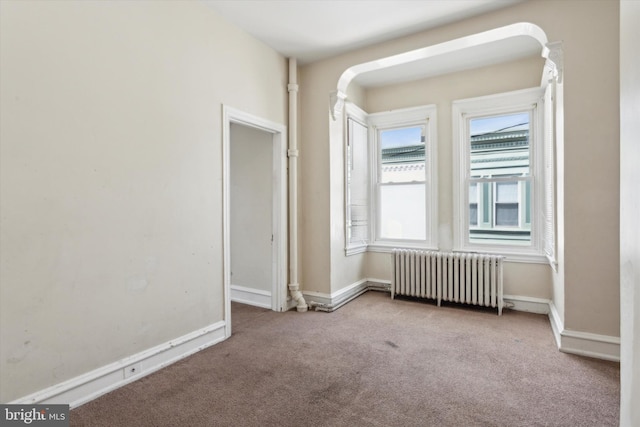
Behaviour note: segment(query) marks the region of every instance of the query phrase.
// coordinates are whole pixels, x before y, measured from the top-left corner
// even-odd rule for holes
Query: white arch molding
[[[531,23],[517,23],[418,49],[355,65],[344,71],[338,80],[337,89],[330,93],[330,109],[331,117],[335,121],[343,109],[349,84],[357,77],[368,73],[381,72],[396,67],[407,66],[413,64],[424,63],[424,69],[429,67],[428,61],[436,59],[445,55],[452,58],[463,53],[473,59],[467,60],[461,59],[469,65],[477,61],[478,55],[467,55],[474,52],[492,52],[496,50],[506,49],[508,43],[521,39],[537,43],[541,51],[541,56],[547,59],[545,75],[548,69],[558,81],[562,82],[563,61],[562,46],[561,42],[549,43],[546,35],[540,27]],[[543,86],[548,81],[543,75]]]

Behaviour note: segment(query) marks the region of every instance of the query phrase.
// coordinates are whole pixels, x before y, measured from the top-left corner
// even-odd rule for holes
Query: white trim
[[[230,152],[231,135],[230,128],[231,122],[270,133],[273,137],[273,229],[272,259],[274,264],[270,308],[275,311],[287,311],[287,269],[288,265],[287,252],[287,241],[288,211],[286,170],[287,154],[286,126],[244,112],[223,104],[222,108],[223,152],[223,273],[225,300],[225,319],[227,319],[227,336],[231,336],[231,313],[230,242]]]
[[[317,311],[332,311],[338,308],[362,294],[370,290],[375,290],[387,292],[390,291],[390,281],[386,280],[367,278],[356,282],[331,294],[309,291],[303,293],[308,301],[309,306],[313,308]]]
[[[366,252],[368,251],[368,245],[364,244],[359,246],[346,248],[345,251],[345,256],[349,256]]]
[[[401,247],[401,248],[406,249],[424,250],[429,251],[439,251],[439,248],[434,246],[427,246],[423,244],[412,244],[406,241],[390,243],[382,243],[370,244],[366,250],[370,252],[385,253],[392,253],[394,249]]]
[[[130,383],[206,348],[225,340],[225,322],[221,321],[205,327],[136,354],[55,385],[13,401],[8,404],[69,404],[71,408],[77,407],[111,391]]]
[[[354,78],[361,74],[372,71],[380,70],[403,64],[407,64],[477,46],[488,45],[497,41],[524,36],[534,38],[542,48],[546,47],[548,41],[545,33],[540,27],[531,23],[521,22],[512,24],[433,45],[394,55],[355,65],[345,70],[338,80],[336,93],[332,93],[334,100],[331,105],[331,110],[333,115],[339,97],[345,98],[348,86]]]
[[[350,143],[350,133],[349,118],[364,127],[367,132],[367,137],[366,146],[367,152],[365,161],[367,166],[366,176],[370,176],[370,160],[368,134],[368,114],[359,107],[351,102],[346,102],[344,110],[343,140],[344,150],[344,186],[345,184],[344,197],[345,239],[345,251],[346,257],[360,253],[366,252],[368,244],[370,240],[370,228],[368,224],[366,228],[367,232],[366,240],[359,242],[351,242],[349,239],[349,229],[351,221],[351,198],[352,184],[348,179],[350,172],[348,169],[349,165],[348,158],[353,156],[353,149]],[[369,187],[370,181],[365,182],[366,188],[364,189],[368,205],[370,201],[370,191]],[[370,222],[370,206],[366,206],[367,222]],[[349,149],[352,150],[350,155]]]
[[[551,301],[550,304],[549,318],[558,349],[562,352],[606,360],[620,362],[620,338],[611,336],[564,329],[563,323],[555,305]]]
[[[231,301],[269,309],[272,309],[272,293],[268,291],[260,290],[231,284],[230,288],[231,292]]]
[[[544,164],[542,181],[543,181],[544,194],[543,203],[540,210],[543,219],[542,248],[554,273],[557,273],[556,249],[557,245],[556,238],[556,206],[555,199],[556,189],[555,140],[554,136],[555,130],[554,126],[556,109],[554,104],[556,99],[554,92],[556,84],[555,79],[545,86],[543,102],[543,128],[544,136],[543,140],[544,150],[543,160]]]
[[[564,330],[561,334],[562,344],[561,342],[560,351],[567,353],[607,360],[620,362],[620,338],[604,335],[595,334],[584,332],[568,330]]]
[[[553,334],[556,342],[556,345],[559,349],[561,346],[561,333],[564,328],[563,321],[553,301],[549,301],[549,312],[548,314]]]
[[[288,292],[287,288],[289,259],[288,247],[289,241],[288,217],[289,213],[288,198],[288,155],[287,128],[283,125],[278,125],[274,123],[271,129],[278,129],[278,133],[274,134],[273,147],[273,207],[274,211],[273,220],[273,262],[274,274],[272,291],[272,310],[281,311],[287,311],[287,298]]]
[[[513,310],[541,314],[548,314],[550,310],[549,304],[551,300],[526,296],[508,295],[503,295],[503,299],[505,303],[505,306]]]

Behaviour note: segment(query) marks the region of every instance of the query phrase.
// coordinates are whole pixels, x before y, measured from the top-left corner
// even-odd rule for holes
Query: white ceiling
[[[525,0],[296,0],[201,0],[227,19],[287,57],[296,57],[301,65],[359,48],[424,30],[514,4]]]
[[[533,56],[540,57],[542,49],[539,41],[527,36],[515,36],[504,39],[482,44],[411,62],[370,71],[357,75],[354,81],[364,87],[372,87],[398,83],[427,78],[436,76],[515,60]]]

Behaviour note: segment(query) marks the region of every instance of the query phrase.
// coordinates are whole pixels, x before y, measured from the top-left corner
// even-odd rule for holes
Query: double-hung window
[[[436,153],[436,106],[427,106],[369,115],[369,137],[373,142],[372,157],[372,219],[371,235],[374,237],[369,250],[386,250],[399,245],[406,247],[436,247],[437,218],[435,157]]]
[[[543,226],[538,210],[544,203],[544,188],[542,178],[544,168],[542,130],[542,104],[543,90],[539,88],[453,102],[454,178],[455,208],[454,235],[456,250],[495,252],[506,254],[513,259],[534,260],[542,255],[541,247]]]

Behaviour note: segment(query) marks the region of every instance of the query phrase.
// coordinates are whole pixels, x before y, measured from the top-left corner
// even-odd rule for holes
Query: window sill
[[[452,252],[482,253],[498,255],[503,255],[506,262],[526,263],[545,264],[549,264],[549,260],[547,256],[541,253],[537,253],[532,250],[531,252],[525,251],[518,251],[517,247],[511,248],[492,248],[470,247],[468,248],[454,248]]]
[[[454,252],[481,253],[499,255],[503,255],[505,262],[543,264],[551,265],[555,272],[557,268],[557,261],[553,262],[546,254],[520,252],[498,248],[459,248],[451,250]],[[368,252],[381,253],[390,253],[396,248],[413,250],[436,251],[441,251],[436,247],[426,245],[402,243],[398,242],[394,244],[377,243],[353,248],[349,248],[345,250],[347,256]]]
[[[368,250],[368,246],[366,245],[362,245],[364,246],[349,247],[345,249],[345,254],[346,256],[350,256],[366,252]]]
[[[391,253],[395,248],[408,249],[418,250],[433,251],[438,251],[439,249],[435,247],[424,244],[411,244],[403,242],[401,242],[391,244],[379,243],[371,244],[365,249],[369,252],[387,253]]]

